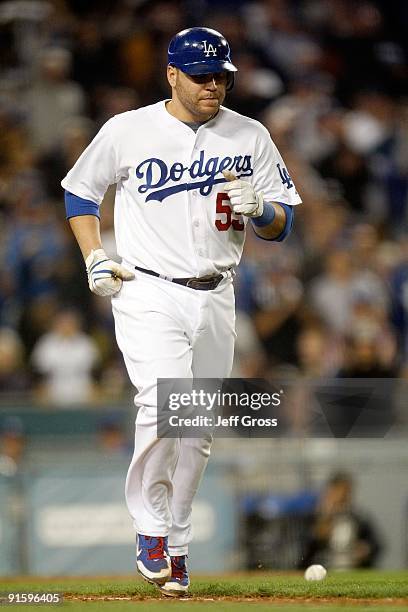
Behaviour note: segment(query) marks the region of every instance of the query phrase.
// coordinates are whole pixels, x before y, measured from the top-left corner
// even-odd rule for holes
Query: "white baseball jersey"
[[[155,104],[114,116],[102,128],[61,183],[64,188],[77,196],[100,204],[109,185],[117,183],[115,206],[115,231],[118,253],[130,268],[136,265],[172,277],[195,277],[222,272],[238,264],[242,255],[247,217],[232,213],[227,195],[223,190],[225,182],[222,172],[228,169],[238,178],[251,182],[256,192],[263,192],[265,201],[297,205],[301,201],[280,154],[267,131],[259,122],[222,107],[216,117],[201,126],[196,132],[166,111],[165,100]]]

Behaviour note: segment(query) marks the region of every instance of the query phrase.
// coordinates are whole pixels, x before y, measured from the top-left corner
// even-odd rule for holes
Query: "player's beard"
[[[185,109],[193,116],[195,121],[206,121],[217,114],[221,105],[225,98],[225,89],[220,87],[215,93],[207,90],[203,90],[198,93],[193,93],[189,91],[179,82],[176,86],[176,91],[178,99]]]

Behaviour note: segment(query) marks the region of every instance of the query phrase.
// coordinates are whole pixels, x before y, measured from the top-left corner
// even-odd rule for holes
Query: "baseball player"
[[[167,75],[172,98],[109,119],[61,183],[64,188],[67,216],[84,258],[91,291],[101,296],[111,296],[117,341],[136,392],[135,450],[126,480],[126,500],[137,534],[137,569],[146,580],[159,586],[163,593],[174,596],[187,594],[189,582],[186,559],[191,538],[191,506],[210,455],[210,439],[157,439],[157,378],[228,378],[233,362],[235,310],[234,306],[233,273],[240,260],[248,224],[262,239],[282,241],[290,232],[293,221],[293,207],[301,201],[283,161],[267,130],[259,123],[222,106],[227,91],[233,86],[236,68],[231,62],[229,45],[221,34],[208,28],[190,28],[179,33],[169,42]],[[116,183],[115,232],[120,264],[110,260],[103,250],[99,229],[99,206],[109,185]]]

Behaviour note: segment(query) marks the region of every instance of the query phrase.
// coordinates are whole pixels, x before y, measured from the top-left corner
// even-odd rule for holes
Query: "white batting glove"
[[[227,192],[234,213],[240,213],[248,217],[253,218],[261,216],[263,212],[263,193],[257,194],[249,182],[237,179],[233,173],[229,171],[224,171],[223,174],[228,181],[223,189]]]
[[[91,251],[85,261],[88,277],[88,282],[90,290],[94,293],[100,296],[109,296],[118,293],[122,286],[123,281],[135,279],[135,275],[116,262],[108,258],[103,248]]]

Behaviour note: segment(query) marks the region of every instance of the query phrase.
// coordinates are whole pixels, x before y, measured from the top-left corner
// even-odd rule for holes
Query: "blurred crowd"
[[[25,396],[46,405],[89,404],[118,398],[130,388],[115,341],[109,301],[92,295],[88,289],[83,261],[66,222],[61,180],[102,124],[113,115],[169,96],[165,75],[167,43],[182,28],[200,24],[220,30],[229,40],[239,75],[225,105],[264,123],[282,154],[304,203],[296,211],[294,232],[285,244],[265,244],[249,228],[244,256],[236,278],[238,339],[234,375],[248,377],[265,377],[283,371],[306,377],[408,377],[408,92],[407,47],[408,3],[373,0],[198,0],[194,2],[171,0],[33,0],[0,2],[0,334],[0,393],[7,403]],[[102,206],[102,232],[105,249],[114,256],[113,195],[108,191]]]

